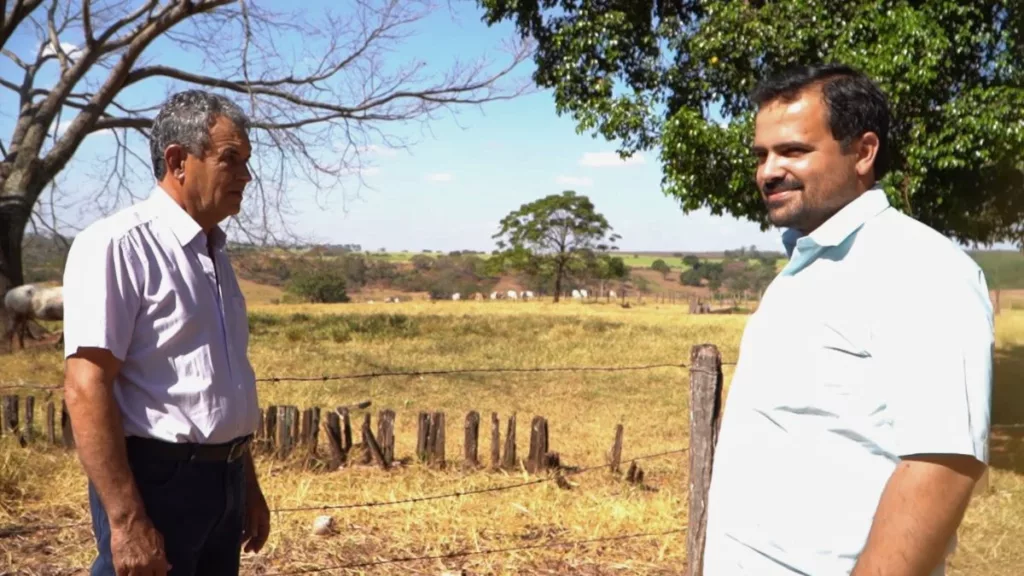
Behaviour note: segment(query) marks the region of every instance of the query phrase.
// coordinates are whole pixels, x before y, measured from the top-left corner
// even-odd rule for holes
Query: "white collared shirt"
[[[222,443],[255,431],[259,418],[254,372],[248,358],[248,322],[245,301],[225,251],[226,236],[218,226],[211,231],[213,259],[209,253],[207,236],[196,222],[158,185],[147,200],[93,223],[75,237],[69,252],[63,277],[65,358],[83,347],[105,348],[123,362],[113,390],[122,414],[125,435],[154,438],[172,442]]]
[[[705,574],[716,576],[849,575],[864,547],[880,497],[901,456],[924,453],[969,455],[987,464],[994,336],[992,311],[985,279],[978,265],[949,239],[891,207],[882,189],[870,189],[807,237],[788,232],[783,239],[792,259],[772,283],[745,328],[737,366],[729,390],[714,461],[708,507]],[[930,576],[941,576],[945,570],[938,566]]]

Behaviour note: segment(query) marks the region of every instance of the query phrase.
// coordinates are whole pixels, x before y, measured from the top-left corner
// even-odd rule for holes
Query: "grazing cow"
[[[523,292],[523,299],[526,300],[532,299],[534,298],[534,294],[533,292],[528,290],[528,291]]]
[[[617,296],[616,292],[614,290],[610,290],[608,294],[608,297],[611,299],[615,299]]]
[[[490,299],[493,300],[497,300],[499,295],[498,296],[498,292],[495,291],[490,294]]]
[[[581,296],[583,299],[587,299],[588,298],[588,294],[587,290],[583,289],[581,290],[580,291]]]
[[[13,337],[17,335],[20,347],[24,349],[24,338],[28,330],[28,323],[32,320],[63,320],[63,291],[61,286],[53,287],[44,287],[33,284],[27,284],[9,290],[4,296],[4,306],[11,319],[11,329],[5,334],[5,338],[10,338],[13,350]]]
[[[508,290],[507,293],[507,298],[513,300],[517,300],[518,298],[518,294],[513,290]]]
[[[572,298],[575,299],[579,299],[581,298],[581,294],[580,290],[574,289],[572,291]]]
[[[460,293],[454,293],[451,298],[452,298],[453,301],[457,301],[461,299],[461,297]]]

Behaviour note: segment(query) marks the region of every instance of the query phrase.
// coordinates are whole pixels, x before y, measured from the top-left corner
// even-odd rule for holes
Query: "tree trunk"
[[[554,303],[559,303],[562,292],[562,288],[563,266],[559,265],[556,269]]]
[[[22,244],[24,235],[31,213],[32,207],[39,194],[24,190],[12,192],[7,188],[28,178],[18,178],[19,174],[15,172],[0,182],[0,244],[0,299],[9,290],[24,283],[22,255]],[[11,327],[11,321],[0,301],[0,325],[6,337]],[[9,340],[4,346],[10,345]]]

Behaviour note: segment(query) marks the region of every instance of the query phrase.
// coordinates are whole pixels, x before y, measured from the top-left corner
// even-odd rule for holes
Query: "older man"
[[[245,303],[225,251],[225,234],[217,224],[240,211],[245,187],[250,180],[248,122],[242,110],[225,98],[194,90],[173,95],[155,118],[151,133],[152,164],[157,183],[148,199],[89,226],[74,239],[65,269],[65,395],[80,460],[89,480],[89,499],[98,551],[91,575],[164,575],[173,567],[174,575],[237,575],[241,550],[260,551],[269,533],[269,513],[257,479],[248,443],[259,421],[254,375],[247,356],[248,328]]]
[[[871,80],[844,65],[796,69],[766,82],[752,96],[757,108],[753,149],[757,161],[756,180],[772,223],[788,229],[782,238],[791,261],[767,289],[759,309],[748,321],[724,413],[710,493],[704,573],[709,575],[940,576],[974,486],[987,465],[994,321],[984,276],[978,266],[953,242],[891,206],[879,181],[887,172],[889,112],[885,97]]]

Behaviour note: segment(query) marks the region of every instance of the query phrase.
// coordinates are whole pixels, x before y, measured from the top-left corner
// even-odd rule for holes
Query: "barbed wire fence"
[[[321,382],[392,377],[428,377],[477,373],[625,372],[673,368],[685,369],[690,371],[690,446],[621,460],[625,464],[689,452],[689,522],[685,528],[654,533],[641,533],[572,541],[556,542],[501,548],[487,548],[421,556],[396,557],[378,560],[269,573],[264,576],[285,576],[377,567],[383,565],[507,553],[527,550],[566,547],[687,533],[688,563],[702,564],[706,495],[710,480],[710,467],[721,409],[722,367],[736,362],[722,362],[717,346],[706,344],[692,347],[690,363],[663,363],[622,366],[491,367],[372,372],[315,376],[273,376],[257,378],[257,382]],[[549,475],[521,482],[385,501],[373,501],[282,507],[271,510],[272,514],[278,514],[421,504],[438,500],[513,490],[549,482],[564,483],[566,478],[610,467],[608,462],[582,467],[555,466]],[[89,526],[92,522],[83,521],[61,524],[41,524],[0,527],[0,539]],[[0,385],[0,390],[32,390],[55,391],[63,387],[21,383]],[[10,405],[5,396],[0,429],[17,433],[17,407],[15,402],[13,429],[8,414]],[[51,427],[51,440],[54,417],[51,412],[47,419]],[[25,423],[31,428],[32,417],[28,416]],[[48,406],[52,412],[52,401]]]

